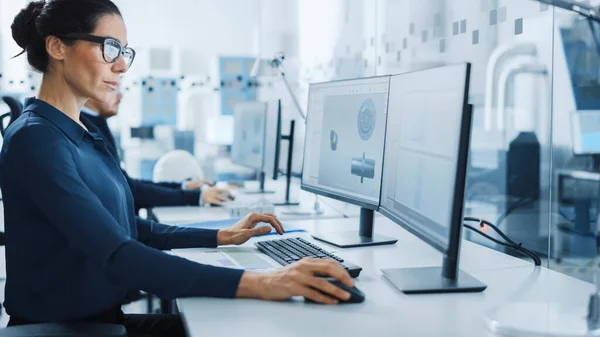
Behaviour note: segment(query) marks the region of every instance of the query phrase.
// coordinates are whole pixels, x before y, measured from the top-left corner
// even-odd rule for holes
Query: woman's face
[[[120,75],[127,71],[127,66],[121,54],[115,63],[107,63],[103,56],[103,49],[101,44],[85,41],[78,41],[68,48],[64,60],[64,76],[66,81],[78,96],[90,98],[102,102],[107,102],[114,96],[120,79]],[[117,15],[105,15],[98,20],[95,29],[91,34],[96,36],[105,37],[111,37],[117,40],[125,47],[127,44],[127,33],[125,25],[122,18]]]

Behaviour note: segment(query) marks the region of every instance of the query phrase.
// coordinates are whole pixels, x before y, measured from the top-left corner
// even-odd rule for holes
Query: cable
[[[496,226],[490,222],[483,219],[480,219],[471,217],[467,217],[464,221],[472,221],[479,222],[481,228],[483,224],[487,225],[495,231],[505,240],[510,244],[515,247],[520,247],[518,248],[522,251],[526,251],[530,253],[535,255],[535,253],[534,253],[523,247],[522,248],[522,243],[517,243],[512,240],[507,236]],[[539,260],[539,256],[537,259]],[[541,259],[540,262],[541,264]]]
[[[509,238],[497,227],[491,223],[485,220],[471,217],[465,217],[464,220],[467,221],[479,222],[481,227],[481,223],[487,225],[493,229],[505,240],[509,243],[513,245],[517,245],[516,243]]]
[[[511,248],[528,256],[533,260],[536,266],[541,266],[541,259],[538,255],[522,246],[522,243],[516,243],[502,232],[497,226],[485,220],[472,217],[465,217],[464,220],[469,221],[478,222],[481,228],[485,224],[491,228],[507,242],[503,242],[492,237],[484,233],[472,226],[467,224],[463,224],[463,226],[494,242],[503,246]]]
[[[541,259],[538,257],[533,253],[519,246],[517,246],[500,241],[490,236],[467,224],[463,224],[464,227],[469,229],[490,240],[500,245],[513,249],[522,253],[528,256],[533,259],[536,266],[540,266],[541,264]]]
[[[509,244],[498,240],[494,238],[467,224],[463,224],[464,227],[469,229],[497,244],[510,248],[520,252],[530,257],[534,262],[535,266],[541,266],[541,259],[534,253],[518,245]]]

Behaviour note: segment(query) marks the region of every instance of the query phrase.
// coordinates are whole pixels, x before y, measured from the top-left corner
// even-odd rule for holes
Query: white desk
[[[549,299],[572,305],[585,316],[588,296],[593,290],[592,285],[544,268],[536,268],[533,264],[466,241],[462,243],[461,268],[489,286],[483,293],[428,295],[405,295],[395,289],[382,275],[381,268],[441,266],[442,254],[385,218],[377,218],[374,231],[400,239],[396,245],[339,250],[319,242],[317,244],[364,268],[355,284],[367,295],[365,303],[334,306],[324,306],[306,303],[301,299],[285,302],[267,302],[255,300],[196,298],[178,299],[178,307],[183,316],[190,336],[239,336],[250,332],[257,336],[452,336],[490,336],[483,317],[488,310],[517,299],[538,301]],[[304,228],[312,232],[316,230],[322,231],[354,229],[358,226],[357,218],[337,220],[313,220],[290,222],[295,227]],[[176,255],[192,257],[194,250],[176,250]],[[253,248],[253,242],[246,243]]]
[[[344,202],[321,196],[319,196],[320,204],[325,208],[323,205],[329,206],[334,210],[342,214],[346,217],[358,217],[360,214],[360,207]],[[291,199],[293,200],[300,201],[302,207],[310,209],[314,206],[315,194],[301,190],[299,179],[293,179],[291,186]],[[285,182],[281,179],[276,181],[268,181],[266,184],[266,189],[277,192],[274,194],[266,194],[265,197],[269,199],[280,200],[284,200],[285,186]],[[258,190],[258,182],[253,181],[245,183],[245,188],[251,190]],[[258,196],[256,195],[244,195],[242,190],[237,194],[246,200],[257,200]]]
[[[161,207],[152,209],[159,222],[171,225],[223,220],[230,218],[230,216],[225,208],[220,207],[177,206],[179,207]],[[280,220],[285,221],[308,219],[317,218],[322,219],[343,218],[342,214],[327,206],[322,207],[324,213],[320,214],[311,214],[311,215],[296,213],[300,209],[296,206],[279,206],[275,208],[275,213]],[[307,207],[302,210],[310,211]]]
[[[346,215],[330,205],[321,197],[321,204],[322,214],[307,214],[314,211],[314,194],[300,190],[299,184],[293,184],[291,190],[291,200],[300,201],[300,206],[275,206],[275,213],[280,219],[286,221],[293,220],[342,218]],[[157,207],[152,210],[161,223],[170,224],[181,224],[210,221],[223,220],[230,217],[225,207],[210,207],[185,206],[181,207]],[[246,194],[242,191],[236,192],[236,200],[231,203],[236,204],[255,204],[262,199],[269,202],[277,200],[284,200],[284,195],[285,185],[277,181],[269,186],[277,192],[273,194]],[[258,184],[252,183],[248,183],[248,188],[257,190]],[[346,206],[346,210],[360,209],[355,206]],[[309,212],[306,214],[301,214],[304,212]]]

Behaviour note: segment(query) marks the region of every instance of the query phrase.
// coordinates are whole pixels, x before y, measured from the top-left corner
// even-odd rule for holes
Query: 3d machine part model
[[[362,104],[358,113],[358,131],[360,138],[364,141],[369,140],[373,134],[375,128],[376,118],[376,109],[375,104],[371,98],[364,100]]]
[[[338,138],[338,134],[334,131],[336,130],[331,130],[330,135],[330,147],[332,151],[336,151],[337,150]]]
[[[352,158],[351,170],[351,174],[361,177],[361,185],[365,178],[374,179],[375,175],[375,160],[367,159],[364,152],[362,158]]]

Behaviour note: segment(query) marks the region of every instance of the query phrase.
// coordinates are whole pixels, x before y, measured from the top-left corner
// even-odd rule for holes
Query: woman
[[[8,128],[0,155],[0,185],[4,199],[7,271],[5,308],[11,317],[9,326],[42,322],[104,322],[124,324],[130,334],[165,335],[184,335],[183,328],[178,316],[124,316],[119,305],[128,289],[140,289],[166,299],[189,296],[240,297],[282,301],[293,296],[303,296],[318,302],[332,304],[350,296],[314,274],[329,274],[352,287],[350,276],[333,261],[305,260],[268,275],[202,265],[160,252],[164,249],[240,244],[253,236],[268,233],[271,227],[254,227],[260,222],[268,223],[281,234],[284,230],[273,214],[251,214],[230,228],[220,231],[171,227],[135,217],[131,192],[115,158],[111,155],[95,127],[79,113],[88,98],[105,101],[115,89],[119,78],[132,64],[136,52],[127,46],[126,28],[118,8],[109,0],[49,0],[29,3],[16,17],[11,27],[14,40],[26,51],[29,64],[44,75],[38,96],[27,100],[24,114]]]

